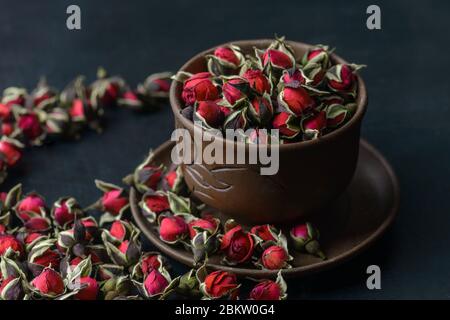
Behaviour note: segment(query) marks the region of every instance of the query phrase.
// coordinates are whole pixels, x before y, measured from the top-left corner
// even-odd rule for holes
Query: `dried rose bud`
[[[272,125],[274,129],[278,129],[281,137],[284,138],[290,139],[294,138],[299,134],[300,130],[300,128],[298,124],[297,125],[298,120],[296,117],[289,113],[285,112],[281,112],[281,113],[276,114],[274,118],[273,119]]]
[[[28,232],[44,232],[49,230],[51,226],[51,224],[50,220],[44,217],[32,217],[23,224]]]
[[[58,99],[56,91],[47,85],[45,78],[42,78],[39,82],[36,88],[31,95],[34,108],[42,110],[46,110],[54,106]]]
[[[6,122],[2,122],[1,125],[1,134],[4,136],[9,136],[13,133],[14,129],[14,125],[12,123]]]
[[[301,224],[296,226],[291,229],[290,234],[291,237],[297,250],[309,253],[317,256],[322,259],[326,259],[326,257],[322,251],[320,250],[320,246],[318,240],[320,236],[318,231],[313,225],[309,223],[304,223],[306,224]]]
[[[170,210],[170,205],[168,200],[167,195],[161,192],[147,192],[143,197],[140,203],[140,207],[142,208],[144,214],[151,222],[155,221],[156,217],[161,213]]]
[[[221,75],[225,75],[232,74],[236,73],[239,68],[244,62],[244,57],[239,47],[232,45],[228,46],[216,48],[213,54],[207,56],[207,63],[208,69],[212,74]]]
[[[280,288],[278,284],[275,282],[271,280],[266,280],[258,284],[251,290],[250,295],[250,299],[253,300],[280,300],[282,293]]]
[[[236,275],[225,271],[214,271],[206,276],[205,281],[201,284],[201,288],[207,296],[214,298],[220,298],[227,297],[233,300],[237,298],[239,285],[237,281]]]
[[[218,104],[212,101],[200,101],[195,108],[194,120],[199,120],[203,123],[208,127],[217,128],[221,126],[224,121],[224,115],[221,110]]]
[[[16,277],[10,276],[2,281],[0,287],[0,300],[22,300],[25,294],[24,289],[22,285],[22,280],[20,277]]]
[[[27,91],[25,89],[16,87],[9,87],[4,90],[3,94],[2,103],[13,106],[11,105],[25,106],[26,99],[27,95]]]
[[[356,65],[338,64],[331,67],[326,73],[327,85],[332,91],[350,94],[350,95],[354,96],[356,95],[357,85],[356,76],[355,72],[364,66],[360,65]]]
[[[184,181],[184,177],[181,168],[181,166],[176,166],[178,167],[174,168],[165,174],[164,179],[164,184],[166,188],[165,189],[178,194],[184,187],[185,186]]]
[[[303,73],[301,69],[290,69],[284,71],[280,80],[280,82],[284,85],[286,85],[292,87],[298,87],[307,83],[309,80]]]
[[[79,282],[82,287],[82,288],[74,297],[79,300],[96,300],[99,290],[99,286],[97,282],[94,278],[88,277],[80,277]]]
[[[241,76],[248,81],[250,85],[250,87],[260,94],[269,93],[271,92],[271,85],[268,78],[265,76],[261,70],[257,70],[249,69]]]
[[[251,233],[264,241],[276,241],[277,239],[277,234],[276,230],[272,225],[266,224],[265,225],[261,225],[252,227],[250,231]]]
[[[143,84],[139,84],[137,90],[137,94],[139,99],[144,102],[144,106],[151,107],[157,106],[162,103],[166,103],[168,97],[171,84],[171,78],[172,74],[169,72],[163,72],[157,73],[151,75],[146,78]]]
[[[270,97],[267,93],[262,97],[256,97],[252,99],[248,109],[249,113],[249,117],[250,117],[252,121],[259,125],[264,126],[272,119],[274,110]]]
[[[300,87],[297,88],[285,87],[280,92],[278,96],[278,103],[282,106],[288,111],[297,116],[300,116],[314,108],[316,104],[314,100],[308,93],[304,88]]]
[[[119,77],[107,77],[107,72],[103,68],[99,68],[97,75],[99,79],[91,84],[90,103],[95,109],[99,107],[104,107],[113,106],[116,104],[118,97],[119,97],[124,86],[124,81]]]
[[[139,110],[143,107],[143,103],[136,92],[132,90],[127,90],[121,94],[120,98],[118,98],[117,102],[119,106],[122,106],[130,108]]]
[[[276,68],[281,69],[287,69],[292,68],[294,64],[294,60],[293,57],[282,51],[274,49],[269,49],[264,52],[264,53],[262,57],[263,62],[263,66],[265,67],[269,65]]]
[[[20,241],[15,238],[14,236],[10,235],[0,235],[0,256],[2,256],[8,252],[8,251],[12,251],[16,253],[18,256],[22,256],[24,252],[24,249]]]
[[[113,215],[119,215],[122,211],[128,207],[129,203],[128,197],[125,190],[120,188],[121,189],[116,189],[105,192],[101,200],[102,207],[104,211],[108,212]]]
[[[19,143],[14,140],[7,139],[3,138],[5,139],[0,140],[0,153],[4,158],[8,166],[14,166],[20,159],[22,155],[21,151],[20,150],[21,146],[20,143]]]
[[[242,101],[247,97],[247,93],[249,90],[249,83],[246,79],[239,77],[234,77],[225,80],[222,88],[222,92],[225,99],[229,104],[229,105],[234,106],[238,104]]]
[[[223,126],[226,129],[230,129],[234,130],[241,129],[245,130],[247,128],[248,124],[248,120],[246,115],[247,113],[247,108],[243,108],[243,109],[235,111],[229,114],[225,120]]]
[[[115,220],[112,224],[109,231],[111,236],[116,239],[120,241],[124,241],[126,239],[130,238],[134,231],[135,233],[135,228],[133,227],[131,223],[125,221],[119,220]]]
[[[55,202],[52,211],[52,216],[54,220],[58,225],[62,227],[68,224],[73,222],[77,216],[81,216],[82,212],[81,208],[78,204],[74,198],[70,198],[64,197],[66,198],[61,198]]]
[[[189,232],[188,226],[184,219],[179,216],[169,216],[161,219],[160,224],[159,230],[160,238],[164,241],[170,243],[174,243],[185,238]]]
[[[211,79],[211,74],[208,72],[203,72],[192,75],[189,79],[187,79],[184,83],[182,95],[183,100],[185,101],[186,105],[192,105],[196,102],[201,101],[214,100],[218,98],[219,92],[217,88],[213,83]]]
[[[11,120],[12,114],[11,105],[7,104],[0,103],[0,119],[4,121],[8,121]]]
[[[330,128],[335,128],[347,122],[351,118],[355,111],[357,106],[355,103],[350,103],[344,106],[340,104],[332,104],[327,107],[326,114],[326,126]]]
[[[54,270],[50,268],[45,268],[40,274],[31,281],[31,286],[35,288],[37,291],[46,296],[55,297],[64,293],[65,287],[63,280],[60,274]]]
[[[190,238],[193,239],[196,234],[200,231],[206,231],[212,234],[215,232],[218,226],[219,222],[215,219],[212,217],[204,217],[206,218],[201,218],[195,219],[193,220],[188,223],[189,231]]]
[[[144,283],[144,287],[147,294],[150,297],[163,293],[164,291],[168,286],[170,282],[170,279],[167,279],[161,272],[156,269],[152,269],[145,279]]]
[[[220,249],[225,252],[226,256],[228,262],[233,263],[243,263],[248,261],[252,256],[254,249],[254,240],[251,234],[247,232],[243,231],[241,226],[237,226],[226,232],[221,240],[221,244]]]
[[[31,193],[26,196],[20,201],[17,203],[16,210],[20,219],[25,222],[31,219],[32,217],[41,216],[45,213],[46,207],[45,200],[39,195],[35,193]]]
[[[290,258],[285,248],[282,247],[277,245],[275,245],[266,249],[263,253],[261,259],[262,265],[267,269],[273,270],[280,269],[284,268],[288,266],[287,262]]]
[[[326,127],[327,121],[326,116],[326,112],[324,111],[320,111],[320,112],[316,114],[302,120],[302,126],[304,133],[304,139],[307,140],[315,139],[321,136],[322,132]]]
[[[162,256],[158,254],[146,254],[141,258],[140,263],[140,267],[142,272],[144,276],[146,276],[154,269],[159,269],[162,265]]]

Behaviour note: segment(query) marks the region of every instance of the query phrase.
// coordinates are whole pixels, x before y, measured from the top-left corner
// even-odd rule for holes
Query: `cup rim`
[[[360,123],[367,109],[367,104],[368,98],[365,83],[360,75],[357,72],[358,91],[356,99],[357,105],[356,111],[350,120],[341,127],[317,139],[296,142],[285,144],[279,144],[278,147],[281,150],[286,150],[311,147],[333,141],[341,136],[346,132],[352,129]],[[217,138],[220,143],[233,143],[241,147],[249,148],[249,144],[241,141],[232,141],[220,136],[214,135],[200,127],[193,124],[195,123],[184,117],[181,113],[183,104],[181,100],[181,96],[177,94],[182,85],[179,81],[172,81],[169,96],[171,108],[176,119],[182,123],[185,128],[192,132],[202,134],[208,137],[210,141]],[[239,46],[252,46],[259,47],[266,46],[274,40],[272,39],[255,39],[251,40],[244,40],[232,41],[220,44],[203,51],[195,55],[186,62],[178,71],[186,71],[197,60],[204,57],[208,54],[212,53],[216,48],[233,44]],[[286,41],[289,44],[306,50],[316,47],[313,45],[296,41]],[[333,62],[338,63],[349,64],[347,61],[334,53],[330,53],[330,58]]]

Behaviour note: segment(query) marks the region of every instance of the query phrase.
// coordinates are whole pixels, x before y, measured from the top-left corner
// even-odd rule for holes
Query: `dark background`
[[[288,282],[290,298],[361,298],[365,299],[394,298],[450,298],[450,231],[449,182],[449,89],[448,80],[450,72],[448,35],[450,7],[446,1],[374,1],[382,10],[382,30],[371,31],[366,28],[366,7],[373,2],[360,1],[194,1],[57,1],[0,1],[0,89],[16,84],[31,89],[41,75],[46,75],[51,85],[61,88],[79,73],[94,79],[97,66],[102,65],[112,73],[123,75],[133,86],[150,73],[167,70],[175,71],[188,59],[197,52],[226,41],[286,35],[288,39],[312,43],[322,43],[337,47],[337,53],[348,60],[369,65],[362,73],[369,91],[369,108],[363,126],[363,136],[383,153],[395,169],[401,184],[401,208],[394,226],[377,245],[361,256],[337,269],[306,278]],[[171,113],[167,105],[162,112],[146,115],[119,110],[108,113],[108,126],[102,136],[89,131],[79,142],[66,142],[27,151],[23,161],[1,188],[6,189],[20,181],[27,191],[36,190],[52,201],[63,195],[72,194],[83,204],[91,203],[100,195],[93,183],[94,178],[117,183],[139,163],[147,152],[169,138],[173,126]],[[82,31],[69,31],[66,27],[66,9],[69,4],[79,4],[82,12]],[[366,288],[366,267],[371,264],[380,265],[382,272],[382,290],[370,291]]]

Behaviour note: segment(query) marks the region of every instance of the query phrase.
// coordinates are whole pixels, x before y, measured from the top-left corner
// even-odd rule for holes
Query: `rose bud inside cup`
[[[226,297],[232,300],[237,299],[239,285],[237,281],[236,275],[223,271],[214,271],[206,276],[201,286],[204,292],[209,296],[213,298],[222,298]]]
[[[236,226],[224,234],[221,240],[221,244],[220,249],[224,252],[226,256],[227,262],[232,263],[243,263],[249,261],[252,256],[254,249],[254,240],[251,234],[247,232],[243,231],[241,226]]]
[[[233,74],[237,73],[239,68],[244,61],[244,57],[241,52],[239,47],[232,45],[219,47],[215,49],[212,55],[207,55],[207,65],[208,69],[212,74],[219,75],[224,75]]]
[[[249,69],[243,73],[242,77],[247,80],[250,85],[251,88],[261,95],[265,93],[270,93],[271,89],[271,85],[269,80],[264,74],[261,70],[253,69]]]
[[[306,140],[310,140],[315,139],[321,136],[322,132],[326,127],[327,121],[326,117],[326,113],[327,112],[323,111],[318,112],[318,113],[307,118],[302,121],[302,126],[304,133],[304,139]]]
[[[264,53],[262,57],[263,62],[263,66],[266,66],[270,64],[272,66],[281,69],[287,69],[292,68],[294,63],[292,57],[291,57],[287,54],[279,50],[273,49],[269,49],[264,52]]]
[[[180,240],[185,238],[189,233],[189,229],[187,224],[184,219],[179,216],[169,216],[161,219],[160,224],[159,230],[160,238],[164,241],[170,243],[174,243]]]
[[[217,88],[213,83],[211,79],[211,74],[208,72],[202,72],[193,75],[188,79],[184,83],[182,95],[183,99],[187,105],[192,105],[196,102],[200,101],[215,100],[219,97],[219,92]]]
[[[208,127],[217,128],[223,124],[224,120],[224,115],[221,109],[217,103],[213,101],[200,101],[195,108],[194,120],[199,120]]]
[[[281,137],[289,139],[295,138],[300,132],[300,128],[298,124],[296,124],[299,120],[291,114],[286,112],[281,112],[276,114],[273,120],[272,125],[274,129],[278,129]]]
[[[225,99],[231,106],[234,106],[245,99],[249,90],[249,85],[248,81],[243,78],[239,77],[235,77],[224,81],[222,88],[222,92]]]
[[[4,158],[8,166],[14,166],[20,159],[22,155],[22,154],[19,148],[16,144],[4,139],[0,141],[0,153]]]
[[[288,87],[284,87],[280,92],[278,96],[278,100],[279,104],[283,107],[289,112],[297,116],[302,116],[304,113],[308,112],[314,108],[316,104],[314,100],[308,93],[305,89],[301,87],[295,88]]]
[[[261,257],[261,262],[264,268],[271,270],[275,270],[285,268],[288,266],[287,261],[290,260],[289,254],[287,252],[282,246],[275,245],[266,249],[263,253]]]
[[[283,85],[287,85],[291,87],[301,87],[299,86],[308,83],[310,80],[306,78],[306,77],[300,69],[290,69],[285,71],[284,71],[282,76],[281,78],[281,82]]]
[[[327,82],[328,87],[333,91],[340,93],[346,93],[352,96],[356,96],[356,77],[355,72],[365,66],[359,65],[338,64],[333,66],[328,70],[326,74]]]
[[[256,285],[251,291],[249,296],[251,300],[280,300],[282,295],[282,292],[280,286],[275,282],[270,280],[266,280]]]
[[[234,50],[230,47],[218,47],[214,52],[214,56],[233,65],[234,67],[238,67],[241,62],[240,59]]]
[[[272,119],[274,110],[271,100],[269,95],[265,95],[262,97],[257,96],[251,100],[251,102],[248,107],[249,115],[252,121],[258,125],[264,126]]]
[[[39,292],[44,295],[49,296],[57,296],[63,294],[65,290],[64,282],[60,274],[54,270],[50,268],[45,268],[38,276],[31,281],[31,286],[35,288]]]

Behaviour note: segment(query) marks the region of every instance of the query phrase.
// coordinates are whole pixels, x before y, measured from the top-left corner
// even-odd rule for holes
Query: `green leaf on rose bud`
[[[190,198],[180,196],[168,190],[167,194],[170,207],[171,211],[176,215],[191,215],[194,213],[196,213],[196,209],[192,202]]]
[[[195,269],[191,269],[191,270],[184,274],[180,277],[178,285],[175,289],[177,292],[185,296],[188,296],[192,298],[197,298],[202,296],[202,294],[199,288],[200,283],[199,283],[195,273],[196,273]]]

